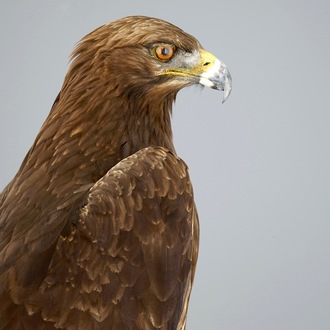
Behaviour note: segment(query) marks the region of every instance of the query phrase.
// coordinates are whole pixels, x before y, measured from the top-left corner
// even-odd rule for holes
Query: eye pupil
[[[162,55],[166,56],[170,54],[170,51],[168,47],[164,47],[164,49],[163,47],[161,51]]]

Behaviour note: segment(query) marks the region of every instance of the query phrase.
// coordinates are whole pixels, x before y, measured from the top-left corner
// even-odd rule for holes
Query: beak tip
[[[224,103],[228,98],[231,92],[231,80],[227,78],[224,85],[223,94],[223,98],[222,103]]]

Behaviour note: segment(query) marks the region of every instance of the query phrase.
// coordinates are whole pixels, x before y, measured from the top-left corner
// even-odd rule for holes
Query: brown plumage
[[[178,28],[162,20],[136,16],[122,19],[100,27],[81,40],[72,56],[72,63],[50,113],[16,175],[0,195],[0,329],[184,329],[189,299],[197,260],[199,229],[192,188],[186,164],[177,156],[173,145],[170,116],[175,96],[181,88],[197,83],[225,91],[225,98],[229,95],[231,84],[230,76],[224,64],[202,49],[198,41]]]

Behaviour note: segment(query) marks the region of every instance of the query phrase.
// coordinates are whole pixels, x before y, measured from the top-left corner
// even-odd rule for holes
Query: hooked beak
[[[183,56],[177,61],[175,66],[170,65],[165,70],[160,72],[159,75],[166,75],[172,77],[177,77],[188,83],[186,86],[192,84],[200,84],[213,89],[219,90],[224,92],[222,104],[229,97],[232,86],[231,76],[225,64],[218,59],[213,55],[201,48],[198,52],[196,51],[188,55]],[[181,83],[179,86],[182,87]]]
[[[200,74],[200,78],[199,83],[205,86],[218,90],[223,91],[223,99],[222,103],[224,103],[229,96],[231,92],[232,86],[232,81],[230,73],[225,64],[210,53],[206,52],[205,50],[201,50],[201,55],[200,62],[206,70]]]

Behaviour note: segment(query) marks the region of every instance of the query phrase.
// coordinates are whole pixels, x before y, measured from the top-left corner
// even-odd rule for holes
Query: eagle
[[[0,329],[80,329],[144,329],[185,329],[188,305],[194,277],[199,245],[199,223],[187,166],[178,156],[173,145],[171,122],[172,107],[179,89],[196,84],[223,91],[224,101],[231,92],[231,76],[225,64],[203,48],[196,39],[179,28],[163,20],[142,16],[129,16],[101,26],[83,38],[76,46],[71,56],[70,65],[62,86],[49,114],[15,176],[0,194]]]

